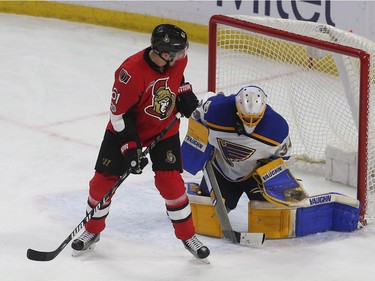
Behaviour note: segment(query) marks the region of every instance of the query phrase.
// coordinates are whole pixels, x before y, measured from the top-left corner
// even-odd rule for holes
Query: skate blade
[[[93,251],[95,248],[95,243],[93,244],[85,250],[80,250],[82,251],[74,250],[73,248],[72,253],[72,257],[77,257]]]
[[[199,261],[206,264],[210,264],[210,262],[208,258],[209,257],[203,258],[199,258],[197,255],[193,254],[194,257]]]
[[[210,264],[210,262],[208,258],[204,258],[202,259],[198,259],[201,261],[206,264]]]

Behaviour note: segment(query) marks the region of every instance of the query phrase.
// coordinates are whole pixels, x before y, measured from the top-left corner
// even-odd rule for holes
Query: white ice
[[[210,265],[203,264],[192,257],[174,236],[171,225],[166,215],[163,201],[153,185],[153,174],[148,166],[142,176],[131,175],[117,191],[113,201],[107,227],[95,250],[86,256],[72,258],[70,244],[51,262],[37,262],[28,260],[25,255],[28,248],[52,252],[63,241],[84,217],[88,186],[108,116],[109,103],[114,71],[125,58],[147,46],[149,42],[149,34],[141,34],[108,28],[34,17],[0,14],[0,124],[1,128],[0,149],[1,198],[0,249],[0,279],[8,281],[47,281],[152,280],[173,281],[194,280],[236,281],[313,280],[373,280],[375,273],[375,255],[374,226],[370,225],[353,233],[327,232],[296,239],[278,240],[267,240],[261,247],[249,248],[233,245],[223,240],[199,235],[200,239],[211,248]],[[203,95],[206,88],[207,66],[207,46],[192,43],[189,52],[190,60],[186,74],[198,95]],[[329,183],[311,173],[296,173],[310,190],[316,187],[315,192],[340,190],[339,185]],[[240,231],[247,231],[246,198],[230,216],[235,228]],[[198,179],[184,172],[184,178],[189,181]],[[182,124],[182,136],[186,129],[186,120]],[[354,190],[347,190],[352,195],[356,194]]]

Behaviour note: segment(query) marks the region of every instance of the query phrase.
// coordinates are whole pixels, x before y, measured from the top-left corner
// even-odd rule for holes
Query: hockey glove
[[[178,111],[183,115],[188,118],[190,117],[192,113],[197,107],[198,106],[199,102],[196,96],[193,92],[192,90],[192,86],[190,83],[186,83],[182,85],[181,85],[178,90],[179,94],[177,97],[176,106]]]
[[[121,153],[123,154],[124,158],[124,162],[126,169],[130,168],[130,172],[134,174],[141,174],[143,169],[148,163],[148,159],[144,157],[140,158],[141,151],[142,150],[137,147],[137,145],[135,141],[131,141],[126,143],[121,146]]]

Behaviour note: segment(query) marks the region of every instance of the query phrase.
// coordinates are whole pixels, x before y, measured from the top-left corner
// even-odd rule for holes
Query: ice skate
[[[89,232],[85,230],[80,237],[76,239],[72,242],[71,246],[73,249],[72,256],[78,256],[84,253],[91,251],[95,248],[95,244],[100,240],[100,234],[94,234]]]
[[[191,252],[196,258],[201,260],[207,263],[209,263],[209,260],[206,258],[208,257],[210,253],[209,249],[205,246],[204,246],[202,242],[200,242],[196,236],[196,234],[189,239],[185,240],[182,240],[182,242],[187,250]]]

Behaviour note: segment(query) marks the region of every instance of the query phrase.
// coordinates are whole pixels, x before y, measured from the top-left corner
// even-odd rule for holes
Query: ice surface
[[[1,202],[0,247],[0,280],[9,281],[140,280],[180,281],[187,280],[231,280],[235,281],[316,280],[372,280],[375,273],[375,229],[373,225],[349,234],[328,232],[297,239],[266,241],[262,247],[250,248],[233,245],[221,239],[199,236],[211,249],[210,265],[199,263],[174,236],[171,225],[165,213],[164,203],[153,185],[153,174],[148,166],[142,176],[131,175],[118,190],[114,198],[107,227],[94,252],[77,258],[71,258],[70,244],[55,260],[48,262],[34,262],[26,258],[27,248],[52,251],[62,242],[84,217],[88,185],[108,117],[108,111],[114,71],[125,58],[149,45],[149,35],[56,20],[5,14],[0,14],[0,116],[1,136],[0,143]],[[192,43],[189,52],[190,60],[186,74],[187,79],[193,84],[196,93],[203,96],[206,88],[207,66],[207,46]],[[294,173],[302,179],[309,192],[343,191],[340,185],[327,182],[313,173],[302,172]],[[239,208],[230,214],[234,227],[241,232],[247,230],[246,199],[242,199]],[[185,179],[191,181],[197,178],[185,173]],[[186,120],[182,121],[182,135],[186,130]],[[345,189],[346,194],[355,195],[355,190]]]

